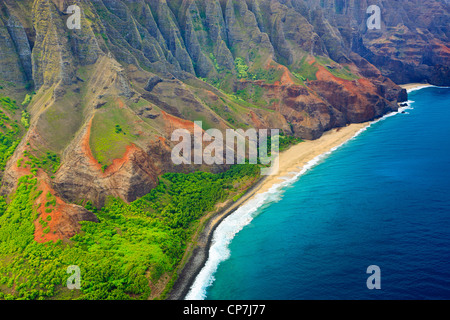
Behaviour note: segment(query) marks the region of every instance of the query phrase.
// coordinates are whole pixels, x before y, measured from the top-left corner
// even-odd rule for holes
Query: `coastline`
[[[424,88],[429,87],[434,85],[429,84],[419,83],[412,83],[408,84],[398,85],[402,88],[407,90],[408,92]]]
[[[361,130],[370,125],[371,122],[364,122],[366,123],[352,124],[342,128],[333,129],[323,134],[323,136],[316,140],[308,140],[293,146],[279,155],[279,169],[277,174],[267,177],[255,192],[255,195],[267,192],[275,185],[284,181],[286,177],[288,178],[299,173],[304,168],[307,163],[339,146],[351,139]]]
[[[194,247],[189,255],[188,261],[181,267],[177,278],[172,288],[168,294],[168,300],[183,300],[188,293],[198,274],[206,263],[209,255],[209,250],[211,246],[213,233],[218,225],[228,216],[237,210],[241,206],[254,196],[264,182],[267,177],[261,177],[257,182],[252,185],[240,199],[235,202],[229,200],[222,209],[212,215],[206,222],[195,241]]]
[[[269,176],[261,185],[255,193],[256,194],[267,192],[273,185],[282,182],[282,177],[287,177],[291,174],[296,173],[300,170],[310,161],[320,155],[325,153],[349,140],[356,135],[358,131],[370,125],[373,122],[369,121],[364,123],[356,124],[351,124],[346,127],[334,129],[324,133],[322,137],[316,140],[308,140],[292,147],[281,153],[279,157],[280,161],[280,165],[278,173],[273,176]],[[429,87],[434,87],[430,84],[418,83],[412,83],[400,85],[401,88],[406,89],[408,93],[412,91],[418,90]]]
[[[293,146],[279,154],[279,169],[277,173],[271,176],[264,176],[247,191],[238,201],[229,203],[207,221],[196,242],[195,247],[192,251],[190,257],[184,266],[182,267],[177,280],[169,293],[168,300],[174,300],[185,299],[200,272],[207,262],[214,232],[220,223],[226,218],[258,195],[266,193],[277,185],[289,178],[299,174],[312,161],[322,155],[324,155],[350,140],[363,130],[371,125],[373,121],[356,124],[351,124],[341,128],[336,128],[324,133],[322,137],[316,140],[308,140]],[[418,83],[399,85],[409,92],[432,86],[433,85]]]
[[[308,140],[293,146],[279,154],[279,169],[276,175],[268,176],[263,176],[236,202],[230,202],[223,208],[212,216],[206,223],[195,242],[195,246],[192,251],[188,260],[180,269],[178,277],[168,295],[168,300],[180,300],[185,298],[194,282],[205,264],[207,262],[214,232],[217,227],[223,220],[254,198],[257,194],[262,194],[266,192],[275,185],[284,181],[287,176],[298,174],[307,163],[341,145],[351,139],[360,131],[369,126],[371,122],[347,125],[346,127],[333,129],[327,132],[320,138],[316,140]]]

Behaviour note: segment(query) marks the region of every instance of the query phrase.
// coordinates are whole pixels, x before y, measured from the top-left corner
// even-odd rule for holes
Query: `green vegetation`
[[[237,74],[238,79],[248,78],[248,72],[249,68],[245,62],[241,57],[237,57],[235,60],[235,67]]]
[[[67,92],[58,100],[54,102],[50,108],[45,108],[40,115],[39,120],[39,129],[43,138],[47,141],[52,150],[64,150],[69,142],[71,141],[84,120],[83,115],[84,102],[80,95],[72,90],[67,90]],[[48,90],[40,100],[49,102],[52,98],[52,90]]]
[[[115,125],[115,133],[117,133],[118,134],[123,132],[125,134],[120,126],[121,125],[116,124],[118,125]]]
[[[332,73],[334,76],[345,80],[349,80],[350,81],[359,79],[361,77],[359,77],[348,70],[348,68],[334,68],[332,69],[328,68],[328,71]]]
[[[263,80],[268,83],[271,84],[275,83],[275,82],[280,80],[284,72],[280,67],[280,69],[273,67],[272,67],[268,69],[267,70],[262,68],[261,69],[257,69],[251,72],[249,77],[253,80]]]
[[[317,80],[316,74],[318,71],[318,69],[315,62],[311,64],[309,64],[306,60],[306,55],[302,60],[298,69],[294,70],[293,75],[297,77],[299,80],[304,81],[310,81]]]
[[[213,53],[210,53],[210,58],[213,63],[215,68],[218,73],[221,73],[224,69],[223,67],[219,66],[219,65],[216,58]]]
[[[350,80],[350,81],[354,80],[359,79],[359,77],[351,72],[348,66],[343,67],[335,63],[334,61],[327,57],[318,56],[316,59],[317,63],[318,63],[326,68],[331,73],[336,77],[346,80]]]
[[[286,150],[293,145],[303,142],[303,140],[299,138],[292,136],[285,135],[285,134],[282,130],[278,136],[279,145],[278,148],[279,152],[285,151]],[[272,144],[272,137],[268,135],[267,146],[267,150],[269,156],[271,154]]]
[[[239,200],[245,193],[246,192],[241,192],[243,193],[237,194],[237,195],[233,197],[233,201],[235,202]]]
[[[21,114],[22,115],[21,118],[21,122],[25,128],[29,128],[30,122],[29,124],[30,118],[30,117],[28,113],[26,112],[28,111],[23,110]]]
[[[282,134],[279,137],[279,151],[281,152],[287,150],[290,146],[303,142],[303,140],[299,138],[293,136],[289,136]]]
[[[24,153],[24,157],[27,157],[29,160],[25,162],[25,168],[29,165],[32,171],[33,172],[37,172],[37,168],[41,168],[45,171],[49,173],[55,173],[59,169],[60,163],[60,159],[58,155],[52,152],[47,151],[42,157],[37,157],[30,153],[29,151],[25,150]],[[18,165],[23,163],[22,161],[18,161]]]
[[[199,172],[187,174],[168,173],[160,177],[159,185],[145,196],[129,204],[115,198],[109,198],[103,208],[94,208],[91,203],[84,203],[85,207],[97,215],[99,222],[81,222],[81,232],[70,239],[63,241],[40,243],[35,241],[35,223],[45,235],[55,233],[51,228],[56,218],[56,198],[48,192],[39,214],[35,201],[41,193],[36,175],[39,168],[50,174],[56,172],[61,164],[58,154],[44,150],[35,150],[29,146],[17,163],[19,167],[29,168],[33,174],[20,178],[15,194],[9,195],[9,204],[0,196],[0,299],[147,299],[151,294],[150,283],[154,284],[166,276],[171,278],[165,290],[169,290],[176,276],[175,272],[186,250],[188,244],[208,213],[216,210],[216,204],[226,200],[239,200],[251,182],[259,178],[259,167],[255,165],[238,165],[223,173],[217,174]],[[90,143],[94,154],[98,160],[105,160],[101,169],[105,170],[109,161],[122,155],[125,148],[134,137],[131,125],[132,114],[125,109],[118,108],[97,113],[92,123]],[[22,127],[29,128],[29,114],[21,110],[13,100],[2,97],[0,113],[0,162],[2,169],[16,148],[24,131]],[[81,290],[68,290],[65,284],[69,276],[66,271],[69,265],[78,265],[81,270]],[[261,88],[256,86],[248,92],[250,99],[255,101],[262,100],[263,93]],[[48,112],[46,116],[50,124],[59,121],[58,125],[63,123],[57,114]],[[231,102],[230,109],[239,108]]]
[[[265,82],[273,84],[276,81],[280,80],[284,72],[282,68],[270,67],[267,69],[257,66],[260,64],[255,64],[251,69],[245,62],[243,58],[237,57],[235,60],[235,71],[236,69],[238,79],[260,80],[264,80]]]
[[[14,151],[19,143],[19,139],[18,141],[17,137],[19,134],[20,130],[17,125],[18,124],[12,123],[13,129],[7,131],[7,133],[0,132],[0,170],[4,170],[6,163],[12,155]]]
[[[33,97],[32,93],[30,96],[30,94],[26,94],[26,95],[23,102],[22,101],[22,106],[28,106],[32,99],[32,95]]]
[[[11,100],[11,98],[2,96],[0,96],[0,105],[2,109],[12,111],[14,112],[16,110],[20,108],[16,105],[16,101],[15,100]]]
[[[307,78],[306,78],[300,74],[296,72],[292,72],[292,73],[295,77],[303,82],[307,81]]]
[[[226,172],[218,174],[199,172],[187,174],[169,173],[162,176],[159,185],[145,196],[129,204],[111,197],[103,208],[97,210],[88,201],[86,208],[95,212],[99,219],[99,223],[89,222],[82,222],[82,231],[64,243],[60,240],[56,242],[39,243],[34,240],[34,221],[38,219],[43,228],[45,234],[51,231],[48,225],[49,218],[38,218],[33,202],[39,195],[37,179],[32,176],[22,177],[9,205],[0,197],[0,299],[147,299],[151,293],[149,283],[158,281],[163,274],[172,275],[183,255],[187,244],[199,224],[199,220],[206,213],[214,210],[216,203],[242,193],[241,185],[247,185],[249,180],[258,178],[259,166],[247,165],[236,165]],[[70,291],[66,287],[66,282],[69,276],[66,272],[68,265],[78,265],[81,271],[81,290]],[[48,206],[53,205],[54,196],[47,194]]]
[[[112,164],[113,159],[121,158],[126,151],[126,147],[132,143],[135,143],[138,137],[132,134],[134,129],[133,125],[136,120],[135,115],[125,109],[109,107],[113,104],[118,102],[110,102],[110,104],[106,104],[101,112],[96,113],[92,123],[91,129],[90,142],[91,149],[96,160],[102,165],[108,165]]]
[[[320,56],[316,56],[314,62],[310,63],[306,61],[306,54],[305,57],[300,61],[299,66],[293,70],[292,74],[303,83],[303,82],[317,80],[316,74],[318,71],[318,65],[322,66],[328,70],[332,74],[336,77],[346,80],[355,80],[360,78],[351,72],[348,66],[347,67],[343,67],[337,64],[331,59],[327,57]]]
[[[21,128],[17,122],[17,119],[13,121],[13,117],[19,108],[16,104],[16,101],[12,100],[8,97],[0,96],[0,171],[4,170],[6,163],[12,155],[20,141],[20,139],[24,131]]]

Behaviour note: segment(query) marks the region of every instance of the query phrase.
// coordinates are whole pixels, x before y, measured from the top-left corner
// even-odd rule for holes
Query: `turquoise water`
[[[275,191],[256,205],[258,209],[243,208],[241,214],[250,212],[244,222],[223,221],[230,227],[221,231],[222,237],[216,236],[216,243],[224,242],[221,247],[210,253],[209,271],[199,277],[191,292],[191,298],[221,299],[450,299],[450,89],[432,87],[409,93],[412,108],[379,121],[331,154],[293,182]],[[371,265],[378,265],[381,271],[381,290],[369,290],[366,285],[367,269]],[[226,234],[228,241],[221,241]]]

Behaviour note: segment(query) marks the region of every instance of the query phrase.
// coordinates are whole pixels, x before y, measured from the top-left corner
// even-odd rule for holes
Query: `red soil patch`
[[[356,95],[360,95],[362,91],[371,93],[376,94],[376,88],[373,83],[371,83],[368,79],[362,78],[355,81],[342,79],[335,76],[331,73],[324,67],[317,64],[318,70],[316,74],[317,80],[322,81],[332,81],[338,83],[346,90],[351,92]]]
[[[278,70],[282,70],[284,71],[281,77],[280,81],[275,81],[274,85],[278,86],[281,85],[292,85],[295,83],[292,79],[291,74],[289,70],[286,66],[279,64],[274,61],[270,59],[266,65],[266,69],[276,68]]]
[[[291,75],[287,67],[283,66],[282,65],[282,69],[284,69],[284,72],[281,78],[281,84],[292,85],[294,84],[294,82],[291,77]]]
[[[209,90],[206,90],[206,92],[211,100],[216,101],[218,100],[218,96],[216,94]]]
[[[275,64],[276,62],[272,59],[268,59],[266,65],[265,64],[265,69],[267,70],[271,68],[275,68],[276,67]]]
[[[311,65],[316,62],[316,59],[313,57],[308,57],[306,60],[306,62],[310,65]]]
[[[105,169],[104,175],[109,175],[113,174],[117,172],[122,168],[124,164],[131,160],[131,155],[135,152],[140,150],[136,145],[132,144],[128,146],[127,145],[125,153],[123,157],[119,159],[114,159],[112,164]]]
[[[126,106],[125,105],[123,101],[119,98],[116,99],[116,100],[119,108],[122,109]]]
[[[255,112],[251,111],[250,112],[249,116],[251,117],[252,123],[256,126],[254,127],[260,128],[264,127],[263,123],[261,121],[258,117]]]
[[[35,241],[40,242],[54,241],[55,242],[60,239],[64,239],[67,235],[59,228],[62,225],[70,225],[67,216],[62,213],[71,207],[62,200],[62,199],[55,195],[55,192],[46,181],[42,180],[41,179],[38,190],[42,191],[41,195],[36,200],[34,204],[38,206],[37,212],[39,213],[39,217],[34,222],[35,228],[34,237]],[[50,205],[47,207],[44,205],[48,202],[47,195],[49,192],[56,200],[56,206]],[[47,223],[50,230],[48,233],[44,233],[44,228],[40,222],[40,218]],[[44,210],[50,209],[53,210],[49,213]],[[47,220],[48,216],[52,217],[50,221]],[[73,230],[73,234],[75,234],[75,230]]]
[[[11,167],[10,169],[14,172],[18,174],[17,175],[19,178],[23,176],[33,174],[31,173],[31,169],[28,164],[27,166],[25,163],[26,162],[28,158],[23,158],[21,167],[17,167],[17,163],[14,163]],[[26,165],[27,167],[25,168],[24,166]]]
[[[450,48],[448,47],[438,40],[435,39],[433,42],[433,44],[440,48],[441,53],[445,53],[446,55],[450,55]]]
[[[68,205],[59,197],[55,196],[55,192],[45,180],[46,178],[46,174],[41,168],[37,168],[36,176],[38,180],[38,186],[37,190],[42,192],[36,200],[34,204],[36,205],[39,216],[34,222],[35,228],[34,237],[35,241],[39,242],[56,241],[64,238],[64,234],[56,226],[63,221],[62,216],[63,218],[62,212]],[[26,175],[32,175],[31,166],[25,162],[31,160],[27,157],[23,155],[21,166],[17,167],[17,162],[12,165],[10,169],[17,174],[17,179]],[[46,208],[52,209],[52,212],[48,213],[45,212],[45,204],[47,201],[46,196],[49,191],[56,199],[56,206],[52,205]],[[51,232],[44,234],[43,230],[45,229],[39,222],[39,218],[47,222]],[[46,220],[48,216],[51,216],[51,221]],[[28,149],[25,147],[24,151]]]
[[[36,176],[38,180],[38,186],[37,191],[43,191],[41,193],[34,203],[37,208],[38,217],[34,222],[35,229],[34,236],[35,241],[43,243],[43,242],[52,241],[56,242],[58,240],[73,236],[76,231],[72,226],[67,214],[65,215],[62,213],[71,210],[70,205],[66,204],[61,198],[55,195],[55,192],[45,180],[46,178],[46,174],[43,170],[38,168]],[[32,175],[31,169],[29,165],[24,163],[29,160],[27,157],[22,157],[22,167],[17,167],[17,163],[11,166],[11,170],[15,172],[20,177],[27,175]],[[46,196],[49,192],[56,200],[56,206],[51,205],[45,208],[45,203],[49,201]],[[44,228],[40,222],[41,219],[46,222],[50,230],[48,233],[44,233]],[[44,209],[51,209],[52,211],[48,213]],[[61,230],[61,226],[66,226],[65,230]],[[51,216],[51,221],[47,220],[48,216]]]
[[[194,126],[195,126],[194,122],[188,120],[182,119],[167,113],[165,111],[161,111],[168,131],[170,133],[177,129],[185,129],[192,133],[194,132]]]
[[[81,141],[81,148],[86,157],[89,161],[92,166],[98,171],[100,172],[102,171],[100,163],[96,160],[92,153],[90,146],[90,137],[92,122],[93,122],[93,118],[92,117],[87,126],[85,135],[84,136]]]
[[[42,191],[41,195],[36,199],[35,203],[38,208],[39,218],[34,222],[35,228],[35,232],[34,239],[38,242],[56,241],[60,239],[71,238],[77,231],[77,222],[71,220],[70,212],[75,210],[71,205],[66,203],[59,197],[55,195],[55,192],[43,178],[40,182],[38,189]],[[82,151],[94,169],[97,170],[97,174],[104,177],[111,175],[117,172],[129,161],[135,152],[140,150],[137,146],[133,144],[126,147],[125,155],[119,159],[114,159],[112,164],[106,168],[105,172],[102,172],[101,166],[92,154],[89,142],[92,119],[88,123],[85,134],[81,141],[81,145]],[[47,195],[49,192],[56,201],[56,205],[44,206],[48,202]],[[40,222],[40,218],[47,223],[50,231],[44,234],[44,228]],[[28,169],[16,168],[16,170],[24,170],[29,171]],[[51,212],[46,212],[45,209],[51,209]],[[51,215],[51,221],[46,220]],[[38,171],[39,175],[45,173]]]

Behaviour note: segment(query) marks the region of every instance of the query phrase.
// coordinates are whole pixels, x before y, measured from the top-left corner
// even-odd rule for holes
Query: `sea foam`
[[[423,86],[419,86],[415,88],[409,89],[407,89],[408,94],[409,93],[420,90],[427,88],[436,88],[445,89],[449,89],[450,87],[444,86],[425,85]]]
[[[416,91],[421,90],[425,88],[431,87],[435,87],[434,86],[426,85],[422,86],[419,86],[411,89],[407,89],[407,92],[410,93]]]
[[[230,255],[229,245],[237,233],[238,233],[254,219],[261,211],[262,207],[271,203],[279,201],[286,188],[294,183],[304,174],[309,170],[314,167],[335,151],[350,141],[354,139],[374,124],[401,113],[408,109],[412,109],[411,104],[415,101],[407,101],[408,106],[400,107],[398,111],[387,114],[380,118],[371,122],[365,127],[361,129],[351,138],[343,143],[316,157],[303,166],[301,170],[288,177],[281,177],[283,181],[272,186],[267,192],[256,195],[223,220],[217,227],[214,232],[208,258],[204,266],[199,273],[184,300],[202,300],[206,298],[207,294],[207,290],[213,283],[215,279],[214,275],[220,263],[228,259]]]

